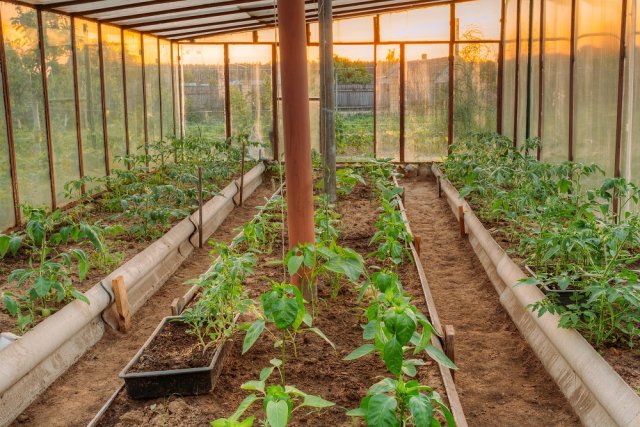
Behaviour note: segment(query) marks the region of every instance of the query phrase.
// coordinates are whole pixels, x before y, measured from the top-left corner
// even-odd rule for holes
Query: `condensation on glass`
[[[4,45],[7,61],[7,75],[9,88],[15,151],[20,202],[34,206],[51,208],[52,202],[50,183],[49,164],[44,113],[44,103],[36,11],[30,8],[6,3],[0,3],[0,10],[4,40]],[[8,187],[2,191],[11,191]]]
[[[69,17],[43,11],[42,16],[44,32],[44,46],[46,62],[49,109],[51,121],[51,132],[55,178],[56,196],[58,205],[62,206],[72,200],[78,194],[69,194],[70,197],[65,197],[65,184],[80,178],[75,107],[71,30],[71,21]]]
[[[428,44],[406,45],[405,50],[405,77],[406,81],[405,98],[405,161],[421,161],[438,160],[447,155],[449,96],[449,43],[445,44]]]
[[[101,89],[99,61],[98,28],[95,22],[79,19],[75,19],[76,50],[78,58],[78,81],[81,131],[82,135],[84,166],[85,175],[96,177],[106,175],[105,153],[102,114]]]
[[[126,166],[123,160],[127,154],[126,149],[125,117],[124,100],[121,31],[118,27],[103,25],[101,30],[102,34],[103,58],[104,64],[105,98],[110,164],[111,169],[122,169]]]
[[[224,47],[220,45],[179,45],[181,61],[181,67],[183,82],[183,93],[185,129],[186,136],[199,136],[220,141],[225,139],[225,109],[224,68]]]

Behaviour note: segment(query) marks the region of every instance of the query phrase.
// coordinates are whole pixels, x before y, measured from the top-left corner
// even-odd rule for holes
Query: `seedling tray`
[[[133,366],[137,363],[145,350],[162,330],[168,322],[179,319],[181,316],[168,316],[163,319],[149,338],[119,375],[124,380],[128,396],[133,399],[150,399],[175,395],[183,396],[205,394],[212,390],[223,366],[223,362],[229,350],[230,341],[225,342],[218,346],[208,366],[193,368],[140,372],[129,372]]]

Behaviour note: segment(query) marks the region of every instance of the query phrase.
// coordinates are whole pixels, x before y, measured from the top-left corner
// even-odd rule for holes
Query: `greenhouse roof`
[[[275,14],[277,0],[181,0],[177,1],[157,0],[71,0],[67,1],[27,0],[18,3],[40,6],[40,9],[89,18],[105,23],[116,24],[124,28],[149,33],[175,41],[188,40],[201,37],[242,31],[257,30],[273,27],[277,21]],[[428,5],[449,4],[452,0],[334,0],[333,9],[335,18],[354,17],[401,10]],[[318,21],[317,0],[305,0],[308,22]]]

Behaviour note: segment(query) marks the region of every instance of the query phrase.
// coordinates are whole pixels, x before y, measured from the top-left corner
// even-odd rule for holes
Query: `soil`
[[[208,367],[210,364],[217,347],[215,346],[210,346],[203,352],[196,336],[187,333],[189,326],[180,322],[174,322],[168,321],[143,352],[135,364],[127,371],[133,373],[195,368]]]
[[[493,286],[476,256],[468,240],[460,237],[458,222],[451,212],[445,198],[438,199],[437,185],[434,178],[420,178],[403,180],[406,191],[405,204],[413,232],[422,238],[421,258],[433,297],[442,323],[453,325],[456,332],[456,363],[459,369],[455,374],[456,385],[469,426],[577,426],[582,425],[571,407],[519,332],[500,303]]]
[[[343,361],[344,357],[363,343],[361,327],[365,304],[357,302],[357,288],[344,282],[334,298],[329,284],[320,281],[318,285],[319,303],[314,325],[322,330],[336,346],[335,351],[324,341],[314,334],[304,334],[298,338],[296,356],[289,345],[286,356],[286,382],[310,394],[316,394],[334,402],[336,406],[320,411],[302,410],[289,425],[296,426],[352,426],[353,422],[346,414],[346,410],[357,407],[371,385],[388,375],[383,363],[373,354],[351,362]],[[233,339],[232,347],[213,391],[208,395],[137,401],[127,398],[125,391],[120,392],[99,425],[121,427],[142,425],[207,426],[211,420],[231,415],[248,393],[239,387],[246,381],[257,379],[262,368],[269,366],[269,361],[275,357],[281,358],[280,349],[276,349],[268,335],[264,333],[247,354],[241,355],[243,334],[239,334]],[[342,215],[340,244],[351,248],[364,255],[370,252],[369,241],[375,231],[374,226],[378,213],[378,202],[370,200],[367,188],[356,188],[353,194],[339,203],[339,211]],[[282,267],[268,262],[281,256],[282,246],[278,244],[271,255],[259,257],[256,276],[246,284],[252,297],[256,297],[268,287],[267,279],[282,280]],[[426,313],[419,278],[414,266],[408,263],[399,272],[406,291],[415,296],[418,307]],[[446,398],[436,363],[428,360],[418,371],[418,380],[430,385]],[[256,404],[247,414],[262,416],[260,405]],[[367,260],[367,265],[372,267],[373,261]]]
[[[74,285],[80,292],[85,292],[106,276],[142,251],[160,236],[184,219],[181,218],[173,218],[166,228],[158,230],[159,236],[149,236],[145,239],[126,233],[106,238],[107,244],[113,254],[120,253],[122,257],[121,262],[106,271],[92,266],[89,270],[85,280],[81,281],[75,270],[71,276]],[[97,195],[96,202],[86,206],[83,216],[77,221],[87,221],[93,224],[98,223],[103,225],[120,224],[127,231],[137,224],[136,220],[119,213],[110,212],[104,209],[100,203],[101,196]],[[13,270],[29,267],[29,257],[23,249],[14,257],[8,257],[0,260],[0,295],[4,292],[20,293],[15,284],[8,282],[8,277]],[[19,332],[16,328],[16,319],[10,315],[0,302],[0,332],[7,331]],[[79,247],[90,255],[93,247],[87,241],[79,244],[61,244],[56,249],[59,253]],[[54,303],[49,307],[53,313],[63,307],[65,303]],[[230,179],[226,180],[227,183],[240,178],[240,174],[236,174]],[[36,319],[36,324],[45,319],[41,317]],[[72,204],[67,208],[71,210],[78,204]],[[225,183],[217,183],[221,186],[227,185]]]
[[[182,296],[189,288],[184,282],[205,272],[211,265],[210,246],[202,249],[196,249],[169,280],[157,291],[133,317],[131,329],[126,335],[108,328],[100,341],[26,409],[12,426],[48,426],[52,427],[85,426],[99,410],[105,402],[121,384],[118,374],[137,352],[156,328],[162,318],[171,314],[170,305],[174,298]],[[252,218],[256,213],[256,207],[264,204],[265,200],[271,196],[275,190],[269,182],[260,186],[242,207],[236,207],[214,234],[211,239],[228,243],[237,235],[237,228]]]

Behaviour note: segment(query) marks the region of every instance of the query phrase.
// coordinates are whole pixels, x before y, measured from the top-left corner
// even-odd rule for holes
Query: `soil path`
[[[170,305],[173,299],[184,294],[188,288],[183,281],[196,277],[207,270],[211,264],[209,248],[196,249],[176,272],[136,314],[133,318],[131,331],[125,335],[107,328],[103,338],[45,392],[14,422],[13,426],[48,426],[52,427],[85,426],[93,417],[121,383],[118,375],[121,370],[147,339],[163,317],[171,314]],[[269,183],[265,183],[245,202],[244,206],[235,209],[212,236],[215,240],[229,242],[237,233],[237,228],[252,218],[257,212],[255,208],[263,204],[275,191]]]
[[[548,426],[581,426],[580,422],[568,403],[500,304],[494,288],[467,239],[460,238],[458,224],[450,210],[445,198],[438,199],[436,182],[431,178],[427,180],[407,179],[403,183],[406,189],[406,208],[413,232],[423,238],[421,258],[442,324],[452,324],[456,331],[456,360],[459,370],[456,374],[456,384],[469,426]]]

